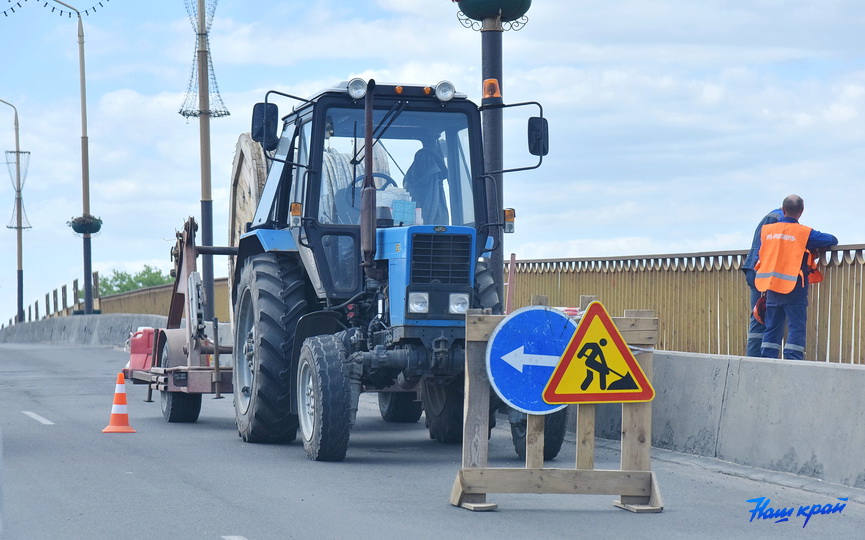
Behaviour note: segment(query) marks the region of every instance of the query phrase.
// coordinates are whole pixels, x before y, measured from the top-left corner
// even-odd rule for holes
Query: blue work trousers
[[[807,302],[801,303],[767,305],[765,320],[766,328],[763,337],[761,353],[763,357],[772,358],[778,358],[782,348],[781,344],[784,336],[785,322],[787,327],[787,338],[783,348],[783,359],[803,360],[806,340],[806,330]]]

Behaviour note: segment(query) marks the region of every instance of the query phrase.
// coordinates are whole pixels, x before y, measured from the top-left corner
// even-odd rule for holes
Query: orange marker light
[[[504,225],[503,229],[505,233],[513,233],[515,229],[515,210],[512,208],[504,208]]]
[[[499,82],[497,79],[491,78],[483,81],[483,98],[502,98],[500,90]]]
[[[404,89],[403,88],[402,86],[396,86],[395,89],[395,93],[399,95],[401,95],[402,94]]]

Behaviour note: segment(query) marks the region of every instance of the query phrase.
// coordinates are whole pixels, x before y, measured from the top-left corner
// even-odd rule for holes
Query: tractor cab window
[[[389,213],[396,226],[420,224],[435,225],[474,225],[475,218],[471,176],[468,120],[465,114],[458,112],[375,109],[374,114],[373,150],[368,153],[364,147],[363,110],[331,107],[327,112],[324,147],[322,156],[318,219],[323,224],[360,224],[360,196],[367,157],[371,158],[379,218]]]

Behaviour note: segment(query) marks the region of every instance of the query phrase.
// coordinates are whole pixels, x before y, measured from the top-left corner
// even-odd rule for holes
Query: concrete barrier
[[[747,466],[791,473],[865,489],[865,462],[861,458],[865,437],[859,417],[865,406],[865,370],[864,366],[655,351],[654,358],[653,446],[680,452],[715,458]],[[112,314],[62,317],[15,325],[0,330],[0,342],[50,343],[122,347],[131,333],[141,326],[163,327],[167,321],[165,316]],[[619,439],[621,431],[621,405],[597,405],[596,435],[603,438]],[[228,327],[220,332],[220,342],[230,342],[230,331]]]
[[[652,417],[652,443],[655,447],[715,458],[747,466],[791,473],[865,489],[865,463],[862,459],[862,450],[865,446],[865,430],[861,429],[860,414],[865,408],[865,366],[655,351],[653,387],[656,391]],[[621,405],[597,406],[596,434],[602,438],[619,439],[621,431]]]
[[[109,315],[79,315],[64,317],[56,317],[12,325],[0,330],[0,342],[70,344],[123,347],[130,335],[140,327],[165,327],[168,317],[156,315],[124,314],[111,314]]]

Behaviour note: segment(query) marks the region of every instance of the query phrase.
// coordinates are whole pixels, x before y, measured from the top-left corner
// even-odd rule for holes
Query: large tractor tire
[[[460,377],[446,384],[442,384],[432,379],[424,379],[422,393],[423,408],[426,416],[426,426],[429,431],[430,438],[443,443],[457,443],[462,441],[464,394],[464,379]]]
[[[160,403],[164,419],[171,423],[193,423],[199,418],[202,401],[202,395],[179,392],[170,392],[162,390],[160,394]],[[159,360],[160,367],[166,368],[176,365],[185,365],[185,360],[180,341],[176,342],[174,347],[170,347],[168,337],[163,337],[164,343]]]
[[[544,446],[543,453],[545,461],[554,459],[558,454],[563,444],[568,424],[568,409],[567,407],[553,413],[545,415],[544,422]],[[514,448],[520,459],[525,460],[526,456],[526,443],[527,421],[525,415],[522,415],[522,421],[511,422],[511,431]]]
[[[253,141],[249,133],[244,133],[239,136],[235,149],[235,153],[232,168],[229,209],[229,246],[237,247],[240,238],[246,231],[246,224],[252,221],[266,180],[267,170],[264,150],[259,143]],[[228,274],[229,286],[229,291],[234,290],[234,257],[228,257],[229,270]]]
[[[307,338],[304,342],[300,352],[297,377],[298,414],[303,444],[309,459],[315,461],[340,461],[344,459],[347,451],[351,424],[351,414],[352,402],[350,382],[343,369],[345,353],[342,343],[333,335],[324,335]]]
[[[487,308],[491,309],[493,315],[501,315],[503,312],[503,305],[498,290],[494,275],[487,262],[479,261],[476,266],[475,281],[475,293],[479,301],[482,308]]]
[[[261,443],[290,442],[295,440],[298,424],[297,416],[290,413],[290,353],[292,349],[297,321],[306,312],[305,283],[299,263],[290,257],[264,253],[250,258],[245,262],[238,285],[235,309],[235,343],[233,380],[236,421],[240,437],[247,442]]]
[[[412,392],[378,392],[378,403],[381,416],[384,421],[395,423],[414,423],[419,420],[423,412],[422,404],[418,399],[416,393]]]

